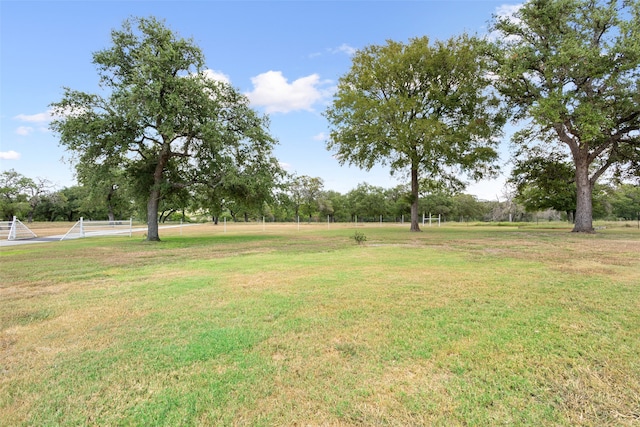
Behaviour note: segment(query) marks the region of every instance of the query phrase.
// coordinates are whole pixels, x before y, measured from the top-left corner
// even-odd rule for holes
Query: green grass
[[[367,241],[356,245],[353,228],[306,227],[298,232],[292,227],[228,231],[197,226],[183,236],[166,234],[163,243],[145,243],[136,238],[108,237],[29,246],[7,247],[0,249],[0,425],[402,425],[635,425],[640,424],[640,232],[634,229],[606,230],[593,235],[575,235],[563,229],[458,226],[425,228],[424,233],[409,233],[405,227],[371,225],[358,228]]]

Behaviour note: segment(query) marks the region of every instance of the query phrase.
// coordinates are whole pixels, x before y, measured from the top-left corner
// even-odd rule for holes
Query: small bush
[[[353,238],[358,245],[362,245],[367,239],[364,233],[356,231],[353,237]]]

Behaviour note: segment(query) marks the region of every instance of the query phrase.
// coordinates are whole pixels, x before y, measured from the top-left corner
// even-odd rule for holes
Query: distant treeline
[[[251,200],[241,195],[207,205],[195,194],[163,200],[158,221],[221,221],[225,218],[229,221],[319,221],[346,222],[352,221],[369,222],[400,222],[409,220],[411,200],[408,185],[385,188],[362,183],[345,194],[323,188],[323,181],[319,178],[291,175],[263,200]],[[55,190],[47,179],[31,179],[11,170],[0,174],[0,216],[7,221],[15,216],[24,221],[75,221],[82,217],[95,220],[133,218],[146,222],[146,207],[129,195],[126,186],[111,185],[99,188],[78,185]],[[440,189],[421,194],[420,203],[421,215],[440,217],[442,221],[513,221],[572,220],[572,210],[560,212],[552,209],[533,210],[521,201],[523,195],[505,190],[497,200],[480,200],[468,194]],[[598,185],[594,191],[594,219],[637,219],[640,211],[640,187],[628,184],[614,185]]]

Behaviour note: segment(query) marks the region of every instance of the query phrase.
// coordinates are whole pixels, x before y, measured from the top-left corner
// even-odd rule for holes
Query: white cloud
[[[497,7],[494,14],[495,17],[500,20],[505,20],[514,24],[520,24],[521,20],[517,16],[517,14],[524,5],[524,3],[511,5],[505,4]],[[503,36],[500,32],[494,31],[488,35],[490,40],[497,40],[503,38]],[[514,40],[514,37],[510,37],[506,40]]]
[[[318,141],[324,141],[327,139],[327,135],[323,132],[321,132],[313,137],[313,140]]]
[[[357,50],[356,48],[352,47],[345,43],[343,43],[343,44],[336,48],[330,50],[332,54],[333,52],[334,54],[338,53],[344,53],[350,56],[352,56]]]
[[[290,171],[291,169],[291,164],[284,162],[279,162],[280,167],[286,171]]]
[[[497,6],[495,14],[496,16],[501,18],[514,19],[518,21],[515,17],[516,13],[522,8],[524,4],[519,4],[513,5],[503,4],[505,5]]]
[[[217,71],[208,69],[203,72],[203,73],[206,77],[212,80],[219,81],[220,81],[227,84],[231,84],[231,80],[229,76],[225,74],[220,71]]]
[[[20,114],[12,118],[24,122],[35,123],[42,123],[49,122],[53,118],[51,110],[46,112],[40,113],[32,115]]]
[[[312,59],[322,56],[327,53],[332,54],[345,54],[349,56],[354,55],[357,49],[345,43],[335,48],[327,48],[322,52],[315,52],[308,55],[308,57]]]
[[[277,112],[286,113],[300,110],[313,111],[312,106],[330,96],[330,91],[321,88],[328,82],[321,81],[318,74],[314,74],[300,78],[290,83],[282,74],[280,71],[269,71],[256,76],[251,79],[254,87],[253,91],[246,94],[254,106],[261,106],[265,107],[267,113],[273,113]]]
[[[4,152],[0,152],[0,159],[5,160],[17,160],[21,157],[20,153],[11,150],[11,151]]]
[[[16,129],[15,133],[21,136],[27,136],[31,134],[34,130],[34,128],[27,126],[21,126]]]

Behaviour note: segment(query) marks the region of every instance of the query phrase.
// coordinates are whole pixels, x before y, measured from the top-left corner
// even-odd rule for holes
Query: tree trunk
[[[160,241],[159,235],[158,218],[159,204],[161,197],[161,186],[165,168],[170,158],[171,153],[170,148],[170,144],[165,143],[162,148],[158,158],[158,163],[156,164],[153,176],[153,184],[150,190],[149,198],[147,208],[147,222],[148,226],[147,241]],[[163,137],[164,142],[170,139],[169,138]]]
[[[160,241],[159,235],[158,218],[158,210],[160,198],[160,190],[154,186],[155,187],[151,190],[147,207],[147,222],[148,224],[147,241]]]
[[[418,213],[419,195],[418,171],[416,166],[412,166],[411,175],[411,195],[412,199],[411,210],[411,224],[410,231],[415,232],[421,231],[419,225]]]
[[[108,220],[112,222],[115,221],[115,217],[113,208],[112,204],[112,200],[114,192],[115,191],[113,186],[112,185],[107,198],[108,216]]]
[[[589,178],[589,169],[585,154],[584,158],[580,157],[575,159],[576,173],[577,201],[574,219],[574,225],[573,232],[585,232],[590,233],[594,231],[592,221],[592,193],[593,187]]]

